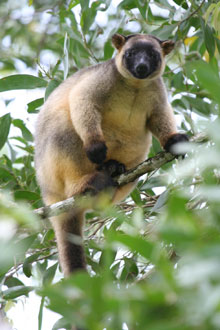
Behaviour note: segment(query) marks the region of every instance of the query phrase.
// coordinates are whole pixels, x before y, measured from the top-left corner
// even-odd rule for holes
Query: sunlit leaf
[[[44,99],[42,98],[38,98],[40,99],[37,99],[27,104],[28,108],[28,110],[27,108],[28,113],[34,113],[38,112],[37,110],[43,105],[44,101]]]
[[[23,138],[28,141],[33,141],[33,137],[32,134],[26,126],[24,122],[20,119],[14,119],[12,122],[14,126],[19,128],[21,130]]]
[[[46,81],[40,78],[30,75],[23,74],[19,74],[17,75],[13,75],[0,79],[0,92],[11,90],[27,89],[31,89],[43,87],[46,87],[47,83]]]
[[[7,300],[9,300],[14,299],[23,295],[27,296],[29,292],[33,291],[34,287],[32,286],[14,286],[16,287],[12,287],[4,291],[3,292],[3,298]]]
[[[188,63],[186,67],[191,72],[195,72],[195,76],[197,77],[198,84],[202,85],[219,104],[220,104],[220,92],[219,94],[220,86],[220,80],[216,72],[214,72],[211,66],[203,61],[198,61],[194,63]]]
[[[59,86],[60,82],[56,80],[51,80],[48,85],[45,92],[45,100],[47,100],[47,99],[51,93],[52,93],[55,88]]]
[[[38,315],[38,330],[41,330],[42,328],[43,314],[43,310],[45,301],[45,297],[42,297],[41,300],[41,302]]]
[[[58,330],[64,328],[68,330],[71,330],[71,325],[63,318],[62,318],[58,320],[53,326],[52,330]]]
[[[142,256],[149,260],[151,260],[153,251],[154,251],[154,244],[147,240],[144,240],[142,237],[132,236],[124,234],[114,233],[116,234],[111,233],[110,238],[112,240],[123,244],[133,251],[136,252],[140,253]]]
[[[43,277],[43,284],[45,285],[52,282],[53,279],[55,275],[55,273],[57,269],[58,264],[56,262],[54,265],[48,268]]]

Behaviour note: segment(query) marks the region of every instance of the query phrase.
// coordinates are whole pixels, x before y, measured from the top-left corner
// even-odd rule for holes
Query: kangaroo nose
[[[139,78],[143,78],[142,79],[147,77],[148,73],[148,66],[146,64],[142,63],[140,64],[136,67],[136,71]]]

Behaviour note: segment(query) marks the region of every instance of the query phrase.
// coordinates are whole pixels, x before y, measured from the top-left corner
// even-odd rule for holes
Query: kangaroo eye
[[[127,58],[131,58],[133,54],[132,51],[126,51],[125,55],[126,57]]]
[[[133,49],[129,49],[131,50],[127,50],[125,53],[125,57],[127,58],[130,58],[136,54],[136,51]]]

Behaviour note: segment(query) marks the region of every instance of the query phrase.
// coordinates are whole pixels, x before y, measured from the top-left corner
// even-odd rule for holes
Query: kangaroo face
[[[118,53],[116,56],[116,65],[120,73],[127,79],[131,78],[135,78],[139,80],[150,79],[158,76],[162,74],[164,69],[165,63],[165,56],[172,50],[174,46],[173,42],[169,40],[163,41],[153,36],[149,35],[131,35],[127,37],[117,34],[112,37],[113,44],[118,51]]]
[[[123,57],[123,64],[128,71],[137,79],[145,79],[158,70],[161,66],[162,61],[160,52],[157,50],[151,42],[140,41],[134,43],[129,48],[125,50]]]

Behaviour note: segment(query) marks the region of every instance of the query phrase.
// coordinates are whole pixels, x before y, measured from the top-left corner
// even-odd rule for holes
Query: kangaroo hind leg
[[[83,244],[83,226],[85,209],[78,207],[72,209],[73,210],[52,218],[51,220],[54,228],[57,241],[59,257],[60,263],[65,276],[67,276],[73,272],[82,269],[86,269],[86,264],[84,251]],[[108,173],[104,171],[97,171],[90,175],[83,178],[79,184],[80,190],[77,195],[82,195],[87,194],[96,195],[100,192],[108,188],[114,189],[115,185],[114,181]]]

